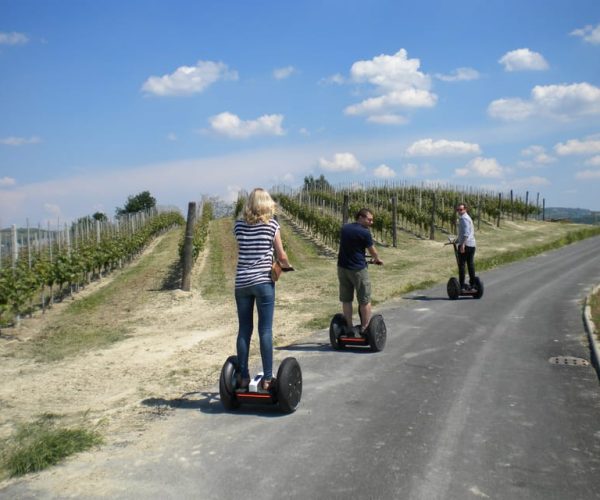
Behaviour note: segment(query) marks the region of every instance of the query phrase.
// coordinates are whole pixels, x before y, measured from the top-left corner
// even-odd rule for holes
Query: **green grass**
[[[521,260],[552,250],[557,249],[564,246],[593,236],[600,235],[600,227],[590,227],[571,232],[552,241],[511,251],[507,251],[501,254],[486,258],[476,260],[477,271],[488,270],[502,265]]]
[[[21,355],[32,357],[41,362],[53,362],[91,350],[104,348],[127,337],[132,328],[130,314],[138,305],[142,304],[149,295],[160,291],[171,264],[178,259],[177,246],[181,232],[178,227],[170,231],[158,243],[151,253],[135,262],[116,275],[109,284],[85,297],[79,297],[67,306],[65,310],[48,322],[44,328],[41,337],[22,348]]]
[[[206,298],[215,299],[221,298],[233,294],[233,285],[232,281],[235,274],[236,258],[236,250],[235,241],[233,235],[233,222],[231,218],[224,218],[211,221],[210,225],[208,243],[208,254],[204,269],[199,278],[200,281],[198,285],[202,293]]]
[[[102,444],[102,438],[98,432],[85,429],[81,427],[69,428],[57,426],[57,416],[49,414],[41,417],[36,421],[21,425],[13,436],[2,443],[2,452],[0,456],[0,475],[13,477],[41,470],[60,462],[69,456]]]

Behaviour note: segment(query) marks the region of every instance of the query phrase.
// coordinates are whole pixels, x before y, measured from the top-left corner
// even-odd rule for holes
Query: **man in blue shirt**
[[[339,296],[342,303],[342,308],[349,330],[352,328],[353,300],[355,292],[358,301],[361,320],[360,331],[355,333],[362,334],[369,324],[371,317],[371,287],[365,255],[367,250],[376,265],[383,265],[374,246],[372,237],[369,229],[373,223],[373,214],[369,209],[363,208],[357,212],[355,222],[343,225],[341,229],[337,268],[339,284]]]

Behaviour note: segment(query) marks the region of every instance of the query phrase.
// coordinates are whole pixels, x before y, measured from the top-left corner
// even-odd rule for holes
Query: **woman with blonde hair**
[[[283,268],[291,267],[282,243],[279,224],[274,217],[275,203],[267,191],[261,188],[255,188],[248,197],[241,218],[235,221],[234,232],[238,245],[238,258],[235,282],[235,295],[239,325],[237,340],[237,351],[240,373],[238,381],[238,389],[248,389],[250,378],[248,366],[249,349],[253,328],[254,307],[255,303],[258,314],[258,330],[263,371],[262,389],[267,391],[271,388],[273,356],[272,328],[275,300],[275,284],[270,276],[274,254]]]

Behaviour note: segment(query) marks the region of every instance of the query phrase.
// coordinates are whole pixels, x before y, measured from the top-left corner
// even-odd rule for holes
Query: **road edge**
[[[600,285],[596,285],[586,297],[584,302],[583,315],[584,324],[590,344],[590,348],[592,352],[592,363],[596,371],[598,377],[600,380],[600,346],[598,341],[596,338],[596,327],[592,319],[590,302],[593,295],[595,295],[600,289]]]

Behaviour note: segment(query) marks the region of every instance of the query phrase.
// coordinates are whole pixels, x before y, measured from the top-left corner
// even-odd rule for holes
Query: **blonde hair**
[[[243,215],[244,220],[249,224],[256,224],[260,222],[267,223],[273,218],[275,211],[275,202],[267,191],[261,188],[255,188],[249,195],[244,208]]]

